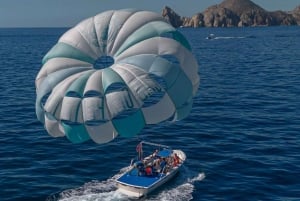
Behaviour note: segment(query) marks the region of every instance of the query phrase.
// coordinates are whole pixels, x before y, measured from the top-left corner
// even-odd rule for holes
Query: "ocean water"
[[[35,78],[41,66],[41,59],[67,29],[61,28],[21,29],[0,29],[0,134],[0,201],[14,200],[38,200],[90,201],[129,200],[124,196],[117,193],[114,184],[114,178],[122,172],[135,154],[135,147],[140,139],[166,144],[186,152],[187,160],[184,168],[176,178],[144,199],[154,201],[179,201],[248,200],[276,200],[293,201],[300,200],[300,121],[300,27],[257,27],[255,28],[220,28],[180,29],[190,42],[199,63],[200,85],[190,116],[181,122],[167,123],[145,128],[139,136],[134,138],[118,138],[110,143],[101,146],[90,141],[82,144],[72,144],[65,138],[52,138],[45,131],[42,124],[37,121],[35,114]],[[213,40],[205,39],[211,32],[217,37]]]

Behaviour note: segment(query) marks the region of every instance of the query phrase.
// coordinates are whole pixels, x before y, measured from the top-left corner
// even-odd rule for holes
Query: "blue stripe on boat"
[[[145,188],[151,187],[150,186],[157,182],[165,176],[165,174],[158,174],[158,176],[138,176],[136,169],[133,169],[133,170],[126,174],[125,174],[118,179],[118,181],[127,185],[135,186]]]

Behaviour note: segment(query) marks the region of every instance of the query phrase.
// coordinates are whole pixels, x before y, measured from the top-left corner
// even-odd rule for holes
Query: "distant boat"
[[[209,40],[214,39],[216,38],[214,34],[208,34],[210,35],[205,38],[207,39],[211,39]]]
[[[210,34],[205,38],[211,40],[224,39],[222,40],[227,39],[239,39],[248,38],[245,36],[215,36],[214,34]],[[247,37],[250,38],[252,37]]]
[[[145,196],[165,183],[174,177],[178,171],[179,171],[186,159],[186,156],[184,152],[180,150],[174,150],[167,146],[159,144],[148,142],[143,141],[137,145],[137,151],[140,158],[136,161],[131,163],[129,170],[122,174],[116,181],[116,185],[119,192],[128,196],[132,198],[140,198]],[[154,148],[151,150],[157,150],[152,154],[148,155],[147,157],[143,158],[143,149],[144,145],[149,145]]]

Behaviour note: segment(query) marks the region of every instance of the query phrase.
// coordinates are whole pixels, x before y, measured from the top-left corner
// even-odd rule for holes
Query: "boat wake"
[[[214,38],[207,37],[206,39],[212,40],[216,40],[225,39],[223,40],[228,39],[239,39],[248,38],[244,36],[223,36],[225,37],[220,36],[218,37],[212,37]]]
[[[170,186],[161,191],[157,194],[152,196],[147,197],[146,201],[188,201],[193,199],[193,195],[192,194],[195,188],[195,182],[201,181],[205,178],[205,174],[203,172],[199,173],[198,174],[198,175],[192,178],[185,179],[185,181],[181,181],[183,180],[181,179],[173,185]],[[178,176],[183,177],[186,175],[180,176],[182,175]],[[177,180],[178,178],[175,179],[175,180],[171,180],[173,181]]]
[[[218,39],[238,39],[247,38],[243,36],[235,36],[237,37],[231,36],[233,37],[229,36],[227,37],[215,37],[216,41]]]
[[[54,195],[48,197],[46,201],[130,201],[133,200],[124,195],[118,192],[115,186],[115,179],[122,175],[128,167],[121,169],[119,173],[113,177],[107,180],[103,181],[99,181],[95,180],[87,183],[80,187],[72,189],[68,189]],[[176,178],[162,187],[145,198],[137,199],[140,201],[188,201],[193,199],[192,193],[193,193],[195,186],[195,182],[202,181],[205,177],[204,172],[192,174],[187,168],[183,168]],[[187,178],[187,175],[190,175],[193,174],[192,178]]]
[[[239,39],[248,38],[252,38],[255,36],[216,36],[213,34],[208,34],[210,35],[206,37],[206,39],[211,40],[227,39]]]

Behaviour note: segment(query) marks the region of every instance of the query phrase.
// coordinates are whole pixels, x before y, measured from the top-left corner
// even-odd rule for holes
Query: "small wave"
[[[205,177],[205,173],[199,173],[198,176],[188,180],[189,183],[194,183],[194,182],[203,180]]]
[[[291,35],[285,34],[275,34],[275,38],[284,38],[291,37]]]
[[[146,201],[189,201],[193,199],[192,193],[194,190],[194,185],[190,183],[185,183],[169,190],[165,190],[161,192],[153,197],[148,197]]]

